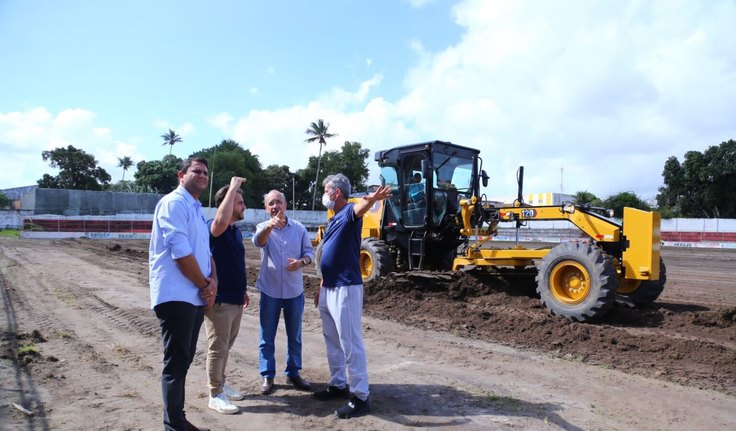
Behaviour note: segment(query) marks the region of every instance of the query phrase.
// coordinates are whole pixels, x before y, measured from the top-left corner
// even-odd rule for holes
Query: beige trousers
[[[222,392],[226,377],[225,373],[229,352],[234,343],[239,331],[244,306],[221,303],[216,303],[212,307],[205,309],[205,317],[204,321],[207,335],[208,348],[206,366],[210,396],[214,397]]]

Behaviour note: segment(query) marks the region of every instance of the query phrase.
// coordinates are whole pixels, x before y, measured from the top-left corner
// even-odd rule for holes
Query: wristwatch
[[[311,258],[310,260],[308,257],[305,257],[301,258],[302,263],[303,261],[304,266],[308,266],[311,262]]]

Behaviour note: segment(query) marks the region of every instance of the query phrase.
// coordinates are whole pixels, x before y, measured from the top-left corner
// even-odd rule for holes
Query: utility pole
[[[292,210],[294,210],[296,209],[295,204],[295,174],[293,174],[292,177]]]

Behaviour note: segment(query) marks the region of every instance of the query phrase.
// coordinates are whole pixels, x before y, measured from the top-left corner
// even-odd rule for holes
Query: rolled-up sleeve
[[[315,257],[312,244],[311,239],[307,230],[303,228],[302,241],[302,258],[309,257],[310,261],[314,261]]]
[[[254,246],[260,249],[265,247],[268,245],[268,241],[262,246],[258,244],[258,235],[265,229],[268,224],[268,221],[266,221],[259,223],[256,227],[255,233],[252,237],[252,242]]]

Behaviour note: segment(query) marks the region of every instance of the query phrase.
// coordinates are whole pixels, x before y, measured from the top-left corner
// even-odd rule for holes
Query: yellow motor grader
[[[375,203],[363,219],[360,264],[364,282],[397,271],[423,270],[454,271],[475,267],[497,268],[509,267],[519,271],[536,266],[536,290],[544,306],[551,312],[573,321],[588,321],[601,316],[619,299],[638,305],[652,303],[662,292],[666,278],[666,268],[660,256],[660,217],[658,213],[625,207],[621,223],[612,219],[606,209],[571,203],[548,206],[530,206],[522,202],[523,168],[519,171],[518,199],[510,206],[496,206],[483,200],[479,186],[487,186],[488,176],[483,169],[478,150],[440,141],[431,141],[379,151],[374,155],[381,169],[381,181],[394,191],[385,201]],[[583,232],[578,239],[536,249],[525,248],[518,243],[508,248],[493,248],[488,241],[497,234],[499,223],[511,223],[518,229],[527,222],[541,220],[567,220]],[[361,193],[356,193],[350,199],[361,199]],[[314,242],[318,244],[321,238],[321,230]]]

